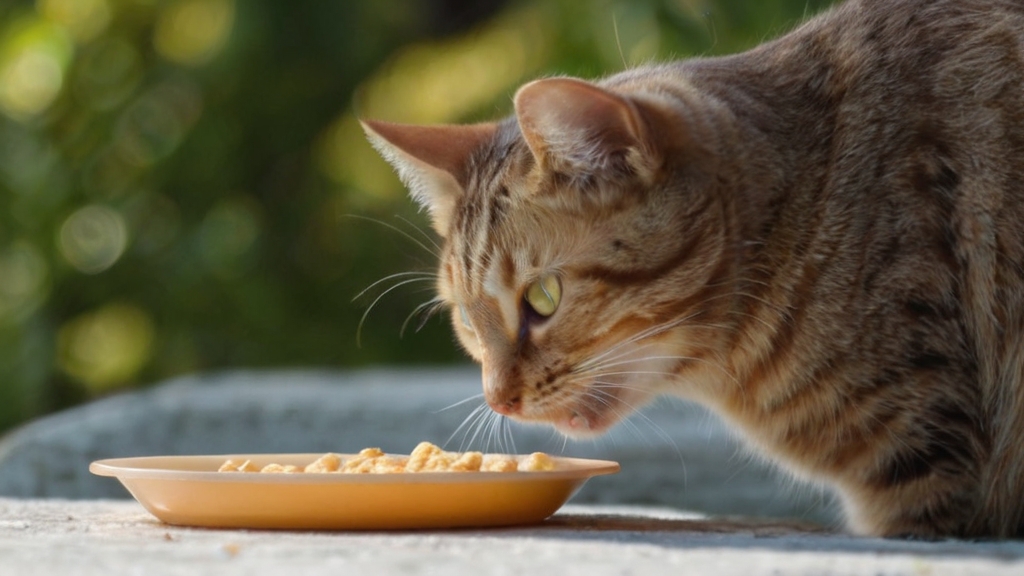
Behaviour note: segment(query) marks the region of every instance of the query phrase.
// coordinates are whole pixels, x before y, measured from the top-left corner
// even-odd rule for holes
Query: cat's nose
[[[488,399],[488,403],[492,410],[500,414],[507,416],[511,416],[520,412],[521,408],[521,398],[518,396],[508,399],[498,399],[496,400]]]
[[[512,416],[522,412],[522,398],[520,389],[505,378],[503,373],[492,370],[485,367],[483,371],[483,385],[486,401],[493,411],[506,416]]]

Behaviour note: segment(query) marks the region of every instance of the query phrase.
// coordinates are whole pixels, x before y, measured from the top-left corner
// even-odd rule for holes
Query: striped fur
[[[483,365],[485,394],[494,409],[521,420],[547,422],[569,435],[600,433],[659,393],[691,398],[716,410],[769,456],[797,474],[835,487],[844,502],[851,530],[873,535],[1024,537],[1024,2],[1006,0],[853,0],[748,53],[634,69],[594,83],[554,78],[531,83],[516,95],[516,115],[497,124],[437,128],[435,144],[410,144],[407,127],[367,121],[369,137],[420,190],[445,241],[440,270],[439,295],[456,309],[453,325],[466,350]],[[549,272],[561,277],[563,300],[552,318],[537,317],[522,300],[526,285]],[[453,179],[440,193],[423,182],[424,165]],[[449,141],[467,151],[453,163]]]

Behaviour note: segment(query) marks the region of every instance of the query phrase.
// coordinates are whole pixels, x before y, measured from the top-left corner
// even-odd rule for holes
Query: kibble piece
[[[304,468],[304,472],[309,473],[318,473],[335,472],[339,470],[341,466],[341,455],[334,453],[326,453],[318,459]]]
[[[380,473],[403,472],[405,465],[405,458],[382,455],[375,457],[350,460],[340,472],[361,474],[366,473]]]
[[[428,442],[421,442],[411,453],[405,467],[405,472],[460,472],[479,471],[483,456],[480,452],[468,452],[464,453],[452,452],[445,452],[435,445]]]
[[[259,472],[261,469],[249,460],[239,463],[238,461],[229,459],[217,470],[220,472]]]
[[[292,465],[283,465],[272,463],[263,467],[259,472],[270,473],[279,473],[294,474],[303,472],[303,467]]]
[[[450,464],[449,471],[458,472],[470,472],[479,471],[482,463],[483,455],[479,452],[468,452],[458,455],[454,462]]]
[[[365,448],[356,455],[347,460],[342,468],[342,472],[349,473],[367,473],[371,472],[374,466],[374,460],[385,455],[379,448]]]
[[[385,455],[373,459],[370,473],[380,474],[383,473],[401,473],[405,472],[407,461],[406,457]]]
[[[518,470],[518,463],[513,457],[493,454],[490,454],[483,457],[480,471],[491,472],[514,472]]]
[[[438,465],[438,461],[442,454],[442,450],[438,447],[428,442],[420,442],[411,453],[405,467],[405,472],[415,472],[435,470]]]
[[[554,461],[547,454],[540,452],[534,452],[519,462],[518,469],[520,471],[532,472],[543,471],[549,471],[554,470],[555,466]]]

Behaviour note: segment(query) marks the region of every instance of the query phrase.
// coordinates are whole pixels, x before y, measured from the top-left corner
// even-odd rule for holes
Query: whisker
[[[494,412],[489,409],[486,404],[484,404],[476,419],[473,426],[474,430],[472,435],[469,439],[468,444],[464,445],[460,445],[460,451],[464,450],[466,446],[471,447],[475,444],[477,438],[488,424]]]
[[[510,453],[514,454],[519,453],[515,442],[515,436],[513,430],[513,424],[510,419],[506,419],[507,425],[508,434],[508,438],[510,445]]]
[[[577,368],[585,368],[604,359],[609,355],[628,345],[653,336],[665,331],[683,322],[692,317],[691,315],[657,325],[642,331],[614,345],[597,355],[580,364]]]
[[[627,362],[621,362],[604,368],[629,364],[633,362],[643,362],[647,360],[682,360],[688,362],[697,362],[705,364],[720,371],[722,375],[730,379],[735,384],[739,384],[739,380],[727,370],[716,363],[705,358],[693,358],[685,356],[653,356],[649,357],[640,358],[635,361]],[[611,376],[623,376],[631,374],[636,374],[654,376],[669,376],[675,378],[683,377],[677,373],[664,370],[625,370],[613,372],[607,372],[603,370],[596,370],[588,374],[596,377]]]
[[[444,305],[444,301],[436,297],[417,306],[406,318],[401,327],[399,334],[400,338],[404,336],[405,331],[409,321],[423,310],[427,310],[417,328],[417,332],[421,329],[433,314]]]
[[[437,251],[433,250],[405,231],[395,226],[383,221],[365,216],[356,214],[344,214],[341,216],[359,219],[374,223],[388,228],[400,234],[439,260],[440,258],[439,247]],[[432,241],[430,242],[436,246],[436,244]]]
[[[685,356],[647,356],[626,361],[622,361],[600,366],[581,374],[585,376],[595,376],[600,377],[614,375],[626,375],[630,374],[653,375],[657,375],[679,377],[680,375],[670,371],[644,370],[605,372],[605,369],[617,366],[639,363],[650,360],[678,360],[703,363],[720,371],[722,375],[728,377],[733,383],[738,385],[740,383],[738,379],[723,367],[719,365],[715,362],[705,358]]]
[[[624,422],[630,422],[629,417],[636,416],[640,418],[646,422],[660,439],[666,442],[672,447],[683,466],[684,470],[684,487],[686,482],[686,473],[685,460],[683,457],[682,452],[675,440],[647,415],[630,403],[602,388],[593,388],[594,394],[603,394],[627,407],[631,411],[628,417],[623,418],[620,412],[616,411],[614,407],[610,406],[610,402],[605,402],[620,418]],[[601,382],[600,384],[607,385],[611,383]]]
[[[736,310],[730,310],[726,312],[733,315],[740,316],[752,319],[757,321],[763,325],[766,329],[773,330],[777,328],[764,319],[754,315]]]
[[[652,344],[640,344],[637,348],[633,349],[626,348],[613,355],[609,356],[605,353],[581,363],[574,368],[573,372],[589,372],[604,366],[608,363],[616,362],[631,355],[636,354],[646,349],[650,348]]]
[[[609,393],[605,392],[605,395],[609,398],[603,398],[588,391],[583,396],[599,403],[615,415],[619,423],[624,426],[639,440],[646,442],[647,440],[639,429],[635,423],[631,422],[629,418],[630,414],[622,412],[613,405],[609,399],[618,399]],[[617,443],[613,436],[613,442]],[[624,401],[622,404],[628,406]]]
[[[484,394],[480,393],[456,402],[445,407],[438,409],[432,413],[436,414],[440,413],[476,400],[483,398]],[[482,405],[476,409],[478,409],[484,405],[483,403]]]
[[[408,271],[404,272],[400,272],[388,275],[372,283],[357,294],[351,301],[353,302],[359,299],[367,292],[378,285],[389,280],[401,277],[411,276],[415,276],[426,279],[438,277],[435,273],[420,271]]]
[[[384,291],[374,299],[363,314],[357,327],[356,342],[357,340],[357,347],[361,347],[361,330],[369,313],[380,300],[389,293],[398,288],[405,285],[417,282],[421,282],[433,279],[431,278],[413,278],[411,279],[402,281],[397,283]]]
[[[447,447],[447,446],[461,430],[463,433],[463,440],[460,444],[460,451],[464,445],[466,436],[475,423],[481,416],[483,412],[482,411],[487,408],[486,403],[482,403],[472,410],[463,420],[444,443],[443,446]]]
[[[436,251],[432,252],[435,256],[439,256],[442,249],[440,245],[436,242],[434,238],[425,232],[422,228],[401,215],[395,215],[395,218],[399,219],[421,235]]]
[[[488,421],[489,421],[487,434],[484,446],[483,452],[490,452],[492,444],[497,446],[497,451],[501,452],[500,441],[500,429],[502,418],[503,417],[499,414],[493,411],[489,413]]]

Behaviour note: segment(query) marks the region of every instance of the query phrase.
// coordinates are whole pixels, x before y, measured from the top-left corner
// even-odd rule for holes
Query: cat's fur
[[[672,394],[700,401],[731,421],[755,445],[798,475],[825,482],[838,490],[854,532],[879,535],[1024,537],[1024,2],[1004,0],[853,0],[748,53],[637,68],[594,83],[564,78],[540,79],[517,92],[514,117],[491,125],[418,127],[366,121],[367,132],[429,212],[444,242],[439,278],[440,296],[453,307],[453,324],[466,349],[483,364],[485,396],[494,409],[518,419],[550,423],[566,433],[599,433],[656,394]],[[526,285],[549,272],[558,274],[564,296],[553,317],[538,317],[522,299]]]

